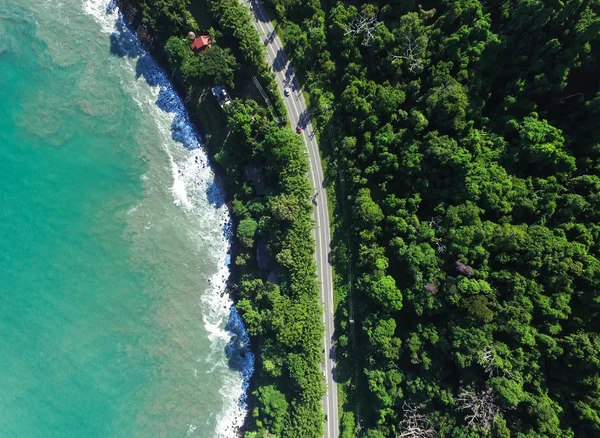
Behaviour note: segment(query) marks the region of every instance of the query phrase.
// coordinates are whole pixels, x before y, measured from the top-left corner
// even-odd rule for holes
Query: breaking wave
[[[203,149],[200,136],[190,121],[189,116],[182,101],[175,91],[167,75],[144,48],[123,18],[114,0],[84,0],[83,10],[99,23],[103,32],[110,34],[110,52],[129,61],[137,79],[143,78],[152,93],[133,93],[132,98],[143,108],[149,107],[161,129],[174,141],[182,145],[189,152],[184,159],[176,159],[169,146],[163,145],[170,161],[173,184],[171,188],[173,202],[189,213],[196,216],[200,227],[213,227],[217,223],[221,228],[220,238],[203,239],[210,253],[206,256],[220,269],[208,280],[211,287],[200,296],[203,322],[212,347],[205,361],[215,370],[219,367],[226,366],[236,371],[237,377],[227,375],[220,391],[223,398],[223,407],[217,418],[215,436],[221,438],[235,438],[247,414],[247,392],[250,378],[254,370],[254,357],[250,349],[249,337],[239,314],[226,290],[230,260],[230,241],[232,234],[232,224],[225,206],[223,193]],[[196,427],[189,424],[188,433],[192,435]]]

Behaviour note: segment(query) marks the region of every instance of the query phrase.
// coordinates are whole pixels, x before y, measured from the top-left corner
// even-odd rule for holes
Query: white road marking
[[[317,206],[314,210],[314,218],[317,226],[313,230],[315,237],[315,255],[318,266],[318,275],[321,285],[321,298],[324,306],[323,313],[323,320],[325,328],[324,344],[326,351],[324,359],[325,372],[327,376],[327,393],[325,397],[324,409],[328,416],[326,436],[330,438],[337,438],[337,428],[339,423],[337,417],[337,395],[333,378],[332,370],[335,363],[329,355],[331,351],[331,337],[327,329],[333,330],[333,290],[332,275],[325,275],[329,262],[327,248],[323,245],[323,241],[328,244],[330,240],[330,231],[328,225],[328,221],[326,193],[322,186],[324,180],[320,163],[320,156],[315,140],[308,137],[308,132],[314,132],[311,120],[306,113],[307,123],[302,135],[307,148],[311,178],[317,191]],[[287,61],[280,71],[275,72],[276,80],[293,125],[299,126],[301,112],[297,106],[306,108],[306,104],[298,81],[293,72],[271,24],[259,4],[255,7],[250,6],[251,11],[261,19],[254,22],[260,34],[267,38],[266,51],[269,62],[273,67],[278,52],[281,50]],[[288,83],[297,90],[298,97],[291,98],[291,102],[285,100],[284,89],[287,77],[284,75],[287,70],[292,73]],[[332,292],[328,297],[327,290]]]

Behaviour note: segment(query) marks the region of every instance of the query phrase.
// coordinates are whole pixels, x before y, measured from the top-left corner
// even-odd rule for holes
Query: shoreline
[[[227,255],[228,264],[225,260],[229,274],[223,282],[224,286],[220,296],[228,295],[232,303],[226,322],[225,330],[234,333],[225,351],[238,340],[245,340],[247,348],[243,360],[248,354],[252,355],[252,368],[248,374],[237,368],[233,368],[242,374],[242,387],[244,391],[242,397],[237,402],[245,407],[245,414],[241,425],[236,427],[235,434],[238,438],[242,438],[247,428],[249,415],[247,399],[255,385],[254,375],[256,352],[252,347],[242,319],[235,307],[239,297],[236,279],[240,276],[233,262],[238,254],[238,245],[233,232],[234,215],[231,206],[232,196],[225,188],[225,171],[214,159],[215,150],[210,142],[205,142],[207,131],[194,107],[187,106],[190,97],[181,80],[176,73],[172,71],[161,46],[155,39],[150,37],[145,27],[141,22],[139,12],[125,0],[110,0],[106,10],[107,15],[118,8],[120,17],[127,28],[135,34],[141,46],[165,74],[174,92],[181,101],[183,108],[187,114],[187,120],[201,142],[201,148],[205,151],[208,163],[214,175],[214,183],[219,189],[223,204],[227,210],[229,218],[229,226],[222,231],[229,244]],[[232,322],[234,327],[242,327],[243,331],[237,330],[232,331]],[[227,360],[231,361],[232,357],[228,355]]]

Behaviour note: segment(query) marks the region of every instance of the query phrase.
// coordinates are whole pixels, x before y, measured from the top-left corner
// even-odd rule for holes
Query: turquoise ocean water
[[[251,370],[250,356],[238,358],[233,332],[243,335],[228,297],[223,293],[228,247],[226,232],[229,220],[207,160],[165,78],[122,25],[117,27],[118,13],[103,0],[0,0],[0,437],[232,437],[245,412],[243,398],[245,379]]]

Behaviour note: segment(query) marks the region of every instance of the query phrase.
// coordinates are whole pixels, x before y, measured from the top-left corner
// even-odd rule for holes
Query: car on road
[[[303,130],[299,125],[296,130],[297,133],[300,134],[304,131]]]
[[[285,88],[284,92],[285,96],[289,96],[290,94],[290,90],[289,88]]]

